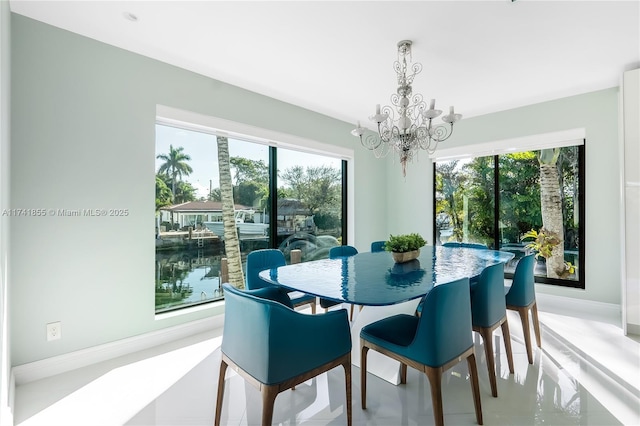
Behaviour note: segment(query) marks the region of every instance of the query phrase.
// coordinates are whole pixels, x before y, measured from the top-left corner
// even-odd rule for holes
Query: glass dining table
[[[400,313],[413,314],[419,302],[434,286],[448,283],[467,276],[472,281],[478,277],[486,267],[501,263],[506,263],[514,257],[514,253],[473,248],[434,246],[424,246],[417,259],[401,264],[395,263],[389,252],[362,252],[352,256],[333,259],[326,259],[288,265],[263,271],[258,274],[262,279],[275,285],[343,303],[359,305],[363,307],[354,320],[351,328],[353,345],[352,360],[354,365],[359,366],[360,357],[359,344],[359,334],[362,327],[381,318]],[[395,384],[399,383],[399,363],[377,353],[372,353],[373,357],[368,363],[369,371]]]

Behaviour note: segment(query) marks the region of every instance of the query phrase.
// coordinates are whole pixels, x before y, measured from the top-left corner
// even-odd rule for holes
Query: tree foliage
[[[268,167],[263,160],[253,160],[242,157],[231,157],[229,161],[232,172],[234,199],[236,203],[248,206],[262,208],[266,207],[269,191],[269,178]]]
[[[176,203],[176,191],[177,179],[181,180],[183,176],[187,176],[194,171],[187,162],[191,160],[190,156],[183,152],[185,148],[181,147],[175,148],[171,145],[170,145],[168,154],[158,154],[156,158],[165,161],[158,169],[158,174],[164,174],[170,178],[170,182],[174,199],[174,203]]]
[[[493,157],[478,157],[463,165],[457,160],[436,164],[436,205],[437,221],[442,222],[440,228],[453,227],[455,237],[461,238],[463,225],[463,204],[466,196],[468,207],[468,232],[479,241],[493,240],[494,230],[494,198]],[[498,159],[500,170],[499,176],[500,200],[499,206],[500,230],[503,240],[514,242],[531,229],[538,229],[542,227],[540,188],[540,168],[536,152],[532,151],[500,155]],[[577,200],[577,147],[562,148],[557,160],[563,199],[563,211],[566,245],[576,246],[577,222],[577,211],[574,206],[574,199]]]
[[[461,171],[458,167],[458,160],[436,164],[436,169],[437,174],[436,185],[436,198],[440,200],[437,206],[437,212],[443,212],[447,217],[456,234],[461,238],[462,234],[462,223],[463,187],[466,180],[466,176]]]
[[[156,188],[155,193],[155,203],[156,211],[164,207],[168,206],[172,204],[172,193],[170,188],[166,184],[161,175],[156,175],[155,180],[155,184]]]
[[[321,211],[328,212],[339,210],[341,195],[341,175],[340,170],[329,166],[323,166],[309,167],[295,166],[285,170],[280,176],[281,180],[287,184],[294,198],[302,202],[310,215],[315,214]]]
[[[179,181],[176,186],[175,204],[179,204],[182,203],[196,200],[196,191],[194,187],[188,182],[183,181]]]
[[[500,219],[503,225],[503,239],[510,241],[517,241],[521,235],[533,228],[537,229],[542,226],[542,219],[540,213],[540,193],[539,184],[540,174],[535,152],[528,151],[519,153],[501,155],[499,159],[500,173]]]
[[[173,191],[173,200],[171,200],[172,190],[169,190],[168,188],[172,181],[170,177],[165,174],[160,173],[156,175],[156,199],[158,202],[158,193],[162,194],[163,188],[162,184],[169,192],[169,196],[168,203],[160,207],[173,204],[178,204],[196,200],[196,190],[189,182],[183,181],[179,181],[175,184],[175,188]]]
[[[468,210],[467,215],[468,227],[471,241],[484,243],[490,246],[493,242],[494,228],[494,166],[493,157],[479,157],[463,167],[463,171],[467,174],[466,182],[465,195],[467,199]]]
[[[278,175],[283,184],[278,189],[278,199],[292,198],[300,201],[307,210],[309,215],[318,215],[315,219],[317,225],[324,229],[335,228],[340,220],[341,192],[341,170],[328,166],[306,167],[297,165],[286,169]],[[262,160],[253,160],[241,157],[230,157],[229,162],[232,176],[234,201],[238,204],[260,208],[266,208],[269,196],[269,180],[268,165]],[[214,188],[209,195],[210,200],[221,201],[220,188]]]
[[[209,195],[208,199],[211,201],[221,201],[221,193],[220,188],[213,188],[209,194]]]
[[[267,185],[269,180],[268,171],[268,167],[263,160],[253,160],[242,157],[230,157],[230,167],[231,165],[233,179],[236,186],[246,182],[252,182],[261,183]]]
[[[340,215],[329,212],[324,212],[320,211],[315,214],[313,218],[315,223],[318,228],[323,229],[335,229],[340,228],[341,224],[341,219]]]

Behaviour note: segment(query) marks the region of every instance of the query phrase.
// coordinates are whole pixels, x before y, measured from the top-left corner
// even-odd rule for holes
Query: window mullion
[[[277,203],[278,205],[277,184],[278,186],[277,177],[277,148],[273,146],[269,146],[269,202],[270,210],[269,233],[269,248],[277,248],[278,244],[277,238],[278,234],[277,220],[278,214]]]
[[[502,242],[500,239],[500,229],[499,225],[500,221],[500,197],[499,164],[499,156],[495,154],[494,159],[494,250],[500,250]]]

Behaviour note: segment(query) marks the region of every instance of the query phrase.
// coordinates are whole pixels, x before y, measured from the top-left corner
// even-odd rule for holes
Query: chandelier
[[[420,149],[428,151],[432,155],[435,151],[438,144],[451,136],[454,123],[462,118],[461,114],[456,114],[452,105],[448,114],[442,117],[443,124],[436,125],[432,123],[433,119],[441,115],[443,111],[435,109],[435,99],[431,100],[428,107],[421,94],[412,94],[412,85],[414,77],[422,71],[422,64],[411,62],[411,50],[412,40],[403,40],[397,43],[398,57],[393,66],[397,76],[397,92],[391,95],[392,106],[386,105],[381,108],[377,104],[375,115],[368,118],[377,124],[377,134],[367,133],[358,121],[357,126],[351,133],[355,136],[359,137],[362,145],[373,152],[376,158],[384,157],[393,151],[399,155],[403,176],[406,176],[407,163],[412,161]]]

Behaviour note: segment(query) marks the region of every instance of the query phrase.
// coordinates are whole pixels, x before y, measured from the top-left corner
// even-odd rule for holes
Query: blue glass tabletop
[[[424,296],[433,286],[450,282],[464,277],[475,278],[488,266],[509,261],[514,257],[513,253],[471,248],[432,246],[426,246],[421,249],[419,259],[400,264],[395,263],[389,252],[363,252],[350,257],[320,260],[283,266],[259,272],[261,278],[273,284],[331,300],[353,304],[377,306],[396,304]]]

